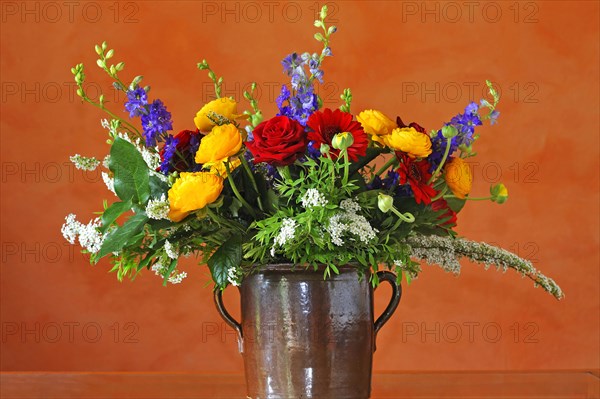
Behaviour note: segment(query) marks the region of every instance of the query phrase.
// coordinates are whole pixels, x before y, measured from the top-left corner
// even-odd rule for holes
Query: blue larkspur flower
[[[500,112],[496,110],[494,110],[490,115],[490,124],[493,125],[498,122],[497,121],[497,120],[500,114]]]
[[[160,141],[165,136],[167,131],[172,130],[171,114],[167,110],[161,100],[157,99],[150,104],[148,112],[146,115],[142,115],[141,119],[143,131],[147,147],[152,147],[156,145],[156,140]]]
[[[179,143],[179,139],[175,138],[170,134],[166,139],[164,148],[163,149],[162,159],[160,167],[160,171],[165,174],[168,174],[170,169],[171,164],[171,160],[176,152],[178,143]]]
[[[306,62],[300,55],[296,53],[292,53],[284,58],[282,61],[282,65],[284,69],[284,73],[290,76],[295,73],[297,73],[299,69],[302,69],[302,65]]]
[[[126,111],[128,111],[131,118],[136,117],[147,114],[146,106],[148,105],[147,95],[146,91],[142,88],[137,88],[126,92],[128,101],[125,103],[125,107]]]

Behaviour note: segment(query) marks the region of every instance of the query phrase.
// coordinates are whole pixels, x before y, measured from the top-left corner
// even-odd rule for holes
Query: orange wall
[[[568,296],[561,303],[513,273],[502,274],[465,263],[462,275],[457,278],[426,265],[420,278],[407,288],[397,314],[378,336],[375,370],[585,369],[599,367],[598,150],[599,3],[590,1],[514,2],[374,2],[344,1],[331,5],[339,30],[332,42],[334,57],[327,60],[323,95],[326,105],[335,108],[339,91],[350,85],[354,94],[354,111],[373,107],[433,129],[461,110],[469,100],[480,98],[486,77],[497,83],[503,94],[499,126],[482,128],[475,168],[475,195],[485,195],[490,184],[500,179],[510,187],[508,204],[472,203],[459,216],[459,232],[471,238],[496,243],[518,251],[557,280]],[[73,211],[84,221],[102,208],[102,198],[112,199],[97,174],[76,172],[67,160],[74,153],[102,157],[108,150],[99,121],[103,113],[76,100],[69,68],[80,61],[86,64],[91,95],[101,86],[114,101],[109,82],[95,65],[94,44],[106,40],[116,51],[115,59],[126,61],[125,77],[143,74],[154,98],[161,98],[173,114],[175,131],[193,127],[192,117],[212,91],[204,72],[196,71],[196,63],[205,57],[226,80],[225,94],[241,97],[241,91],[252,79],[258,82],[266,115],[272,115],[279,85],[285,81],[278,61],[291,51],[319,50],[312,37],[315,2],[119,2],[79,2],[70,9],[61,2],[2,1],[1,37],[2,266],[1,271],[2,370],[155,370],[242,371],[242,362],[231,330],[225,328],[212,304],[208,270],[188,259],[183,268],[190,276],[182,285],[165,288],[150,271],[133,282],[118,283],[106,262],[93,266],[63,240],[59,230],[65,215]],[[377,297],[379,311],[389,292],[383,287]],[[233,290],[225,295],[230,306],[235,306],[237,295]]]

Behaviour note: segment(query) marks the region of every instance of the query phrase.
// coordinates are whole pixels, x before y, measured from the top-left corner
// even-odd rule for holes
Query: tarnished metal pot
[[[396,276],[389,272],[377,272],[379,279],[391,284],[393,291],[392,298],[383,314],[374,323],[373,306],[373,290],[366,276],[360,280],[356,269],[350,266],[340,267],[340,274],[324,280],[322,270],[293,269],[291,264],[269,266],[260,271],[245,278],[240,287],[242,324],[234,320],[223,306],[221,290],[215,290],[215,302],[222,316],[238,333],[240,347],[244,360],[248,396],[253,399],[294,399],[298,398],[337,399],[364,399],[370,396],[372,360],[377,332],[395,311],[401,296],[401,287],[396,284]]]

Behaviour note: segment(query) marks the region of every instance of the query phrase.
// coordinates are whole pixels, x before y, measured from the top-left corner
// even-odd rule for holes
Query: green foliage
[[[118,252],[129,243],[137,241],[132,239],[143,230],[145,224],[148,220],[148,218],[144,213],[134,215],[126,221],[123,225],[108,232],[97,255],[97,259],[99,259],[110,253]]]
[[[114,184],[115,192],[122,201],[131,201],[138,204],[143,204],[147,203],[150,194],[149,175],[149,170],[144,160],[139,152],[134,145],[122,139],[117,137],[114,142],[111,148],[110,154],[109,169],[114,173]]]
[[[224,288],[227,284],[227,276],[229,269],[239,267],[242,260],[242,237],[239,233],[234,234],[217,249],[208,261],[207,263],[214,281],[219,288]]]

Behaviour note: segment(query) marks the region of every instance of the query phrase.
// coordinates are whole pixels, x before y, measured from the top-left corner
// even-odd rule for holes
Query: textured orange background
[[[379,335],[374,370],[599,369],[598,143],[599,125],[599,2],[348,2],[330,3],[339,29],[332,42],[334,56],[326,61],[326,85],[320,90],[326,106],[337,107],[339,91],[348,86],[354,90],[353,111],[371,107],[435,129],[481,95],[486,77],[497,83],[502,93],[500,125],[480,129],[475,168],[475,195],[485,195],[490,184],[502,180],[510,189],[510,201],[503,206],[473,202],[459,215],[459,232],[471,238],[500,244],[530,258],[561,285],[568,297],[560,303],[514,273],[503,274],[466,263],[459,279],[429,265],[405,293],[397,313]],[[103,73],[96,67],[93,45],[106,39],[116,52],[115,61],[126,60],[125,79],[141,74],[152,87],[151,98],[161,98],[173,114],[175,132],[193,126],[192,115],[212,94],[205,72],[196,71],[196,63],[205,57],[225,80],[225,94],[241,98],[241,92],[253,80],[259,83],[264,114],[272,116],[279,85],[286,81],[278,61],[291,51],[318,51],[318,44],[312,39],[315,2],[81,2],[77,3],[2,1],[1,29],[2,259],[1,274],[2,370],[156,370],[241,371],[242,363],[232,331],[225,328],[212,304],[208,270],[189,259],[182,266],[189,276],[182,285],[163,288],[159,279],[147,271],[134,282],[118,283],[105,262],[90,267],[83,256],[63,240],[59,230],[66,214],[73,212],[86,221],[102,208],[102,198],[113,200],[96,173],[82,173],[69,166],[68,156],[75,153],[102,158],[108,149],[99,121],[103,113],[76,100],[69,67],[84,61],[92,96],[101,87],[112,102],[116,100]],[[380,312],[389,292],[385,286],[378,293],[376,306]],[[237,294],[231,290],[226,295],[227,302],[236,309]],[[119,102],[112,109],[122,113]]]

